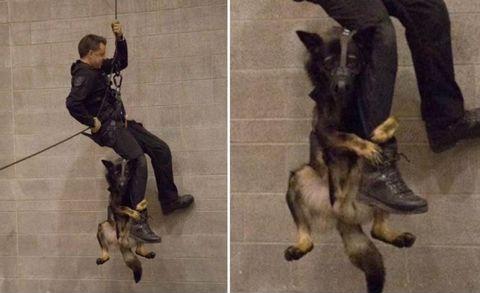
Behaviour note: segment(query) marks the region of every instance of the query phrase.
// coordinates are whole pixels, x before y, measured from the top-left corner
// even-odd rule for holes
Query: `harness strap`
[[[346,68],[347,64],[347,58],[348,44],[351,38],[351,33],[348,29],[344,29],[341,35],[340,34],[341,51],[340,68]]]

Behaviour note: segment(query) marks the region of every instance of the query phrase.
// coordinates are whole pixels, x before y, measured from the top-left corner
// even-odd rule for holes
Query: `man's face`
[[[97,50],[93,51],[91,50],[88,55],[88,62],[91,66],[95,68],[100,69],[105,58],[106,54],[106,46],[102,43],[100,43],[99,47]]]

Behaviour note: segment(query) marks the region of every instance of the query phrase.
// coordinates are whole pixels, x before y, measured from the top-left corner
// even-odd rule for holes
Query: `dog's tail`
[[[385,280],[385,270],[382,256],[371,240],[364,234],[360,225],[354,225],[346,224],[340,221],[337,223],[337,228],[342,238],[346,252],[350,260],[353,264],[364,272],[366,278],[368,293],[382,293]]]
[[[132,270],[135,282],[137,283],[141,280],[142,276],[142,266],[140,261],[137,256],[133,253],[129,245],[128,234],[127,237],[122,237],[120,240],[119,244],[122,255],[125,262],[128,267]]]

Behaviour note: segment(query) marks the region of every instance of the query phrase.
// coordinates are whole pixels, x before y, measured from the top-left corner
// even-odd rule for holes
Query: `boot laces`
[[[402,178],[400,172],[395,164],[403,157],[407,162],[411,162],[406,155],[402,153],[397,153],[392,159],[388,160],[388,159],[383,162],[380,167],[382,172],[386,179],[386,184],[392,188],[400,193],[410,193],[411,191]]]

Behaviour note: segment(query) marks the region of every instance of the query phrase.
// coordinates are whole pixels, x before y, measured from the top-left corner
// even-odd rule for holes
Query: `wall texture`
[[[232,0],[232,90],[231,95],[232,117],[232,287],[234,292],[363,292],[365,288],[363,274],[352,266],[344,254],[340,238],[334,233],[316,238],[314,250],[299,262],[287,263],[283,257],[283,250],[295,240],[295,228],[284,199],[289,171],[308,159],[307,143],[313,104],[307,96],[311,89],[303,68],[305,50],[294,33],[297,29],[323,31],[333,24],[319,7],[310,3],[296,3],[290,0]],[[480,288],[478,273],[480,269],[480,234],[478,213],[480,209],[479,160],[480,148],[476,147],[480,141],[464,143],[445,153],[436,156],[428,149],[424,127],[419,115],[419,99],[410,57],[403,34],[403,28],[396,22],[399,44],[400,66],[393,113],[401,118],[400,149],[412,162],[401,161],[401,170],[411,187],[426,197],[430,203],[430,211],[426,215],[392,217],[394,226],[413,232],[419,237],[413,249],[399,250],[376,242],[384,256],[388,273],[385,292],[478,292]],[[480,3],[475,0],[446,0],[451,13],[457,78],[465,95],[467,108],[479,106],[480,63]]]
[[[98,147],[86,137],[79,137],[39,156],[0,173],[0,292],[224,292],[226,287],[226,5],[226,0],[118,0],[119,20],[123,23],[130,50],[130,65],[124,72],[123,96],[129,117],[142,121],[148,129],[162,138],[172,147],[177,185],[183,193],[192,192],[196,197],[196,205],[191,211],[162,217],[157,199],[153,176],[149,181],[148,195],[152,227],[163,236],[163,243],[151,247],[157,252],[157,259],[144,261],[144,277],[142,283],[135,285],[118,252],[103,267],[94,264],[99,251],[95,235],[98,223],[105,218],[107,194],[100,159],[113,157],[112,151]],[[113,20],[114,0],[0,0],[0,165],[20,158],[75,132],[83,127],[69,116],[64,103],[70,87],[70,64],[77,58],[76,47],[80,38],[89,32],[109,37],[109,54],[113,53],[113,40],[109,24]]]

